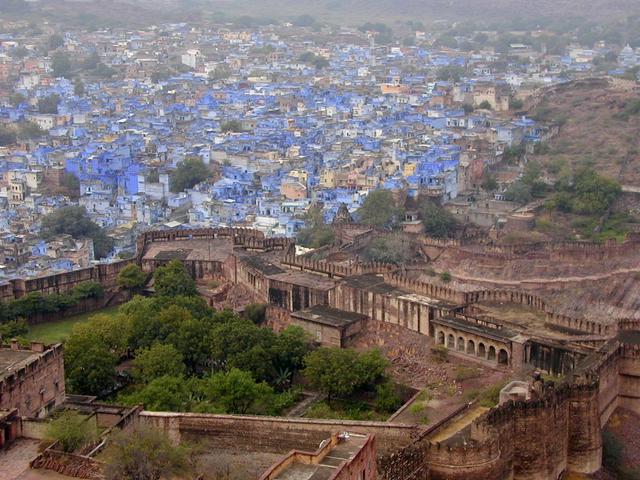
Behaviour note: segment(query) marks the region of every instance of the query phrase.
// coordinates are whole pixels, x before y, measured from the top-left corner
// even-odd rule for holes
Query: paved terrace
[[[368,438],[364,435],[349,434],[348,438],[337,444],[318,464],[310,464],[294,463],[277,475],[273,480],[328,480],[342,463],[352,458],[363,446]]]

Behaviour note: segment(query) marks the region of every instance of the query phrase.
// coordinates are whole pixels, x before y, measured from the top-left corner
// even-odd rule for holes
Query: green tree
[[[51,94],[46,96],[39,99],[37,103],[39,113],[46,114],[58,114],[58,107],[60,100],[59,95],[55,94]]]
[[[81,79],[76,79],[74,83],[74,94],[79,97],[80,97],[84,96],[85,92],[85,88],[84,84]]]
[[[20,123],[18,133],[18,137],[25,140],[36,139],[46,135],[46,131],[40,128],[38,124],[31,121]]]
[[[188,373],[191,375],[203,373],[209,365],[211,354],[211,335],[212,321],[200,318],[192,318],[181,321],[180,328],[168,336],[167,341],[171,343],[181,354]]]
[[[191,449],[182,445],[173,445],[165,433],[155,429],[138,427],[133,430],[115,432],[110,436],[110,440],[105,452],[105,480],[170,480],[176,478],[191,478],[194,473],[194,467],[191,457]]]
[[[96,345],[89,341],[72,340],[73,334],[65,346],[65,369],[67,385],[70,392],[88,395],[100,395],[113,388],[115,384],[115,369],[117,362],[116,356],[110,353],[105,345]]]
[[[310,351],[311,342],[307,334],[301,327],[295,326],[289,326],[278,335],[276,340],[272,347],[272,363],[275,371],[275,375],[272,379],[271,383],[279,390],[285,390],[291,386],[293,379],[293,375],[303,367],[304,363],[304,357]]]
[[[376,190],[369,193],[362,205],[357,211],[357,215],[361,223],[380,227],[389,228],[394,226],[401,220],[402,214],[402,209],[397,206],[392,193],[388,190]]]
[[[97,68],[99,63],[100,63],[100,58],[98,52],[94,50],[82,61],[82,68],[85,70],[93,70]]]
[[[495,177],[488,172],[485,172],[483,176],[483,180],[481,185],[482,189],[488,192],[493,192],[497,190],[499,186],[497,181]]]
[[[425,201],[420,208],[420,216],[424,226],[425,232],[429,235],[435,237],[444,238],[452,236],[455,232],[457,227],[457,222],[454,216],[447,210],[430,201]]]
[[[376,408],[381,411],[390,413],[395,411],[402,405],[402,401],[396,392],[394,385],[390,382],[386,382],[376,386]]]
[[[66,172],[63,176],[61,180],[61,186],[65,188],[67,193],[73,198],[78,198],[80,195],[80,182],[77,176],[71,172]]]
[[[212,329],[211,336],[211,357],[214,367],[218,370],[225,370],[234,367],[251,372],[257,380],[267,380],[275,376],[272,347],[275,341],[276,334],[271,329],[258,327],[249,320],[236,317],[235,319],[219,324]]]
[[[583,169],[576,173],[575,182],[575,196],[572,209],[577,213],[592,214],[601,214],[611,207],[614,201],[619,197],[622,192],[620,184],[616,181],[602,176],[598,174],[592,169]]]
[[[221,131],[224,133],[231,132],[238,133],[242,132],[242,125],[240,121],[236,120],[231,120],[224,122],[221,126]]]
[[[101,62],[100,61],[94,71],[94,74],[98,77],[106,79],[110,79],[112,77],[116,74],[116,71],[112,68]]]
[[[312,352],[305,357],[305,368],[303,373],[312,386],[323,393],[327,394],[329,402],[337,396],[346,397],[352,394],[355,390],[359,382],[358,373],[356,368],[357,360],[357,353],[350,349],[321,348]]]
[[[140,390],[124,398],[126,404],[143,404],[146,409],[152,411],[181,412],[189,410],[190,394],[190,390],[187,382],[184,377],[161,376],[153,380],[147,384]]]
[[[63,411],[48,424],[45,434],[47,440],[53,442],[58,442],[58,446],[65,452],[72,452],[94,440],[96,432],[88,421],[88,417],[80,414],[74,411]]]
[[[17,136],[16,131],[12,128],[0,126],[0,146],[4,146],[11,145],[15,144],[17,140]]]
[[[259,303],[253,303],[246,306],[244,312],[244,316],[250,320],[255,324],[258,325],[262,324],[265,320],[265,316],[266,312],[267,304]]]
[[[479,109],[492,110],[492,106],[490,102],[487,100],[485,100],[479,104],[478,107]]]
[[[462,67],[450,66],[446,66],[439,69],[436,74],[436,78],[441,81],[445,81],[460,82],[461,78],[465,73],[465,69]]]
[[[512,110],[520,110],[523,108],[524,104],[522,100],[515,98],[511,97],[509,101],[509,108]]]
[[[43,238],[48,239],[60,234],[67,234],[76,239],[85,238],[89,238],[93,239],[94,247],[94,251],[96,258],[102,258],[110,253],[113,247],[113,240],[109,238],[99,226],[93,222],[87,213],[85,208],[81,206],[69,206],[58,209],[42,218],[41,233]]]
[[[370,242],[364,253],[367,258],[372,261],[379,262],[390,263],[400,265],[406,264],[411,258],[414,252],[412,251],[411,244],[403,234],[394,232],[383,236],[377,237]]]
[[[26,97],[20,93],[17,92],[12,94],[9,97],[9,102],[12,106],[16,107],[26,102]]]
[[[225,412],[229,413],[244,414],[250,412],[257,413],[261,407],[269,404],[273,399],[274,392],[270,386],[263,382],[258,383],[254,380],[249,372],[243,371],[233,367],[229,372],[219,372],[208,379],[206,388],[209,395],[209,399],[223,408]]]
[[[182,356],[173,345],[156,343],[149,348],[138,350],[135,357],[134,364],[134,377],[137,382],[146,384],[162,376],[181,377],[185,372],[185,367]]]
[[[121,287],[128,290],[133,293],[140,293],[146,284],[147,276],[138,265],[132,263],[127,265],[118,273],[117,284]]]
[[[530,186],[520,181],[512,183],[505,192],[505,199],[509,201],[514,202],[518,204],[523,205],[531,201],[532,197],[532,191]]]
[[[12,58],[21,59],[25,58],[29,55],[29,51],[26,47],[22,46],[18,46],[10,50],[9,54]]]
[[[170,175],[171,192],[181,192],[194,186],[210,177],[210,172],[208,168],[199,157],[189,157],[178,163],[177,167]]]
[[[71,62],[69,57],[66,53],[62,52],[56,52],[52,58],[52,64],[53,76],[57,78],[62,77],[67,78],[71,78],[72,74],[72,67]]]
[[[51,35],[50,35],[48,39],[47,40],[47,45],[50,50],[54,50],[64,45],[64,37],[59,34],[55,33]]]
[[[209,72],[208,78],[213,81],[221,80],[225,80],[231,76],[231,72],[229,68],[225,65],[217,65],[215,69]]]
[[[330,225],[325,224],[321,208],[317,206],[313,206],[308,211],[305,218],[307,226],[300,231],[297,236],[297,241],[300,245],[311,248],[318,248],[332,243],[335,239],[335,234]]]
[[[173,260],[166,265],[157,268],[154,273],[154,287],[157,295],[164,296],[177,296],[181,295],[188,296],[193,296],[197,295],[197,289],[194,281],[185,268],[184,264],[178,260]]]
[[[65,370],[67,381],[70,391],[81,394],[99,395],[113,388],[115,381],[115,368],[119,359],[126,352],[130,330],[127,319],[120,316],[93,315],[88,322],[75,325],[70,336],[65,345]]]

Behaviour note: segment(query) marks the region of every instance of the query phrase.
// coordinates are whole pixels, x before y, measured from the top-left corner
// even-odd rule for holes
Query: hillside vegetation
[[[573,169],[588,166],[605,176],[617,180],[624,186],[640,187],[640,153],[638,141],[640,133],[640,93],[610,84],[593,83],[573,85],[555,90],[545,95],[540,103],[529,114],[538,120],[557,122],[560,126],[560,132],[548,145],[544,145],[530,158],[559,172],[567,165]]]

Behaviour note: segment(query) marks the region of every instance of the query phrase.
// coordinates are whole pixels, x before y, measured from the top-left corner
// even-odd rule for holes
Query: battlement
[[[313,260],[304,257],[293,255],[287,255],[282,259],[282,264],[303,271],[326,275],[332,278],[335,277],[342,278],[350,276],[372,273],[382,273],[391,271],[397,269],[395,265],[378,262],[360,263],[356,263],[346,266],[333,264],[322,260]]]
[[[406,289],[418,294],[459,304],[466,303],[466,293],[452,288],[411,279],[405,276],[391,272],[384,273],[385,282],[397,287]]]

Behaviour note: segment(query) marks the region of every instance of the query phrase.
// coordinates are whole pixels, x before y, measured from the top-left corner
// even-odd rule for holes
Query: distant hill
[[[427,22],[440,20],[457,21],[478,21],[489,24],[495,22],[500,23],[510,19],[520,19],[525,21],[533,19],[586,18],[597,21],[607,21],[626,18],[631,15],[640,15],[640,1],[636,0],[142,0],[106,1],[100,0],[76,1],[42,0],[49,10],[55,10],[60,14],[76,14],[87,13],[116,19],[155,22],[170,18],[199,20],[218,13],[234,16],[266,17],[283,19],[308,14],[320,20],[344,24],[360,24],[369,21],[385,22],[391,26],[394,22],[411,20]],[[0,12],[3,2],[16,0],[0,0]]]
[[[371,20],[384,20],[415,17],[416,20],[425,19],[447,19],[451,20],[462,19],[471,20],[475,19],[487,22],[511,18],[570,17],[584,17],[594,19],[612,19],[640,13],[640,3],[636,0],[247,0],[225,1],[213,0],[211,4],[229,7],[233,4],[238,8],[247,7],[246,13],[255,15],[259,12],[268,15],[276,12],[289,14],[302,13],[315,13],[336,18]]]

